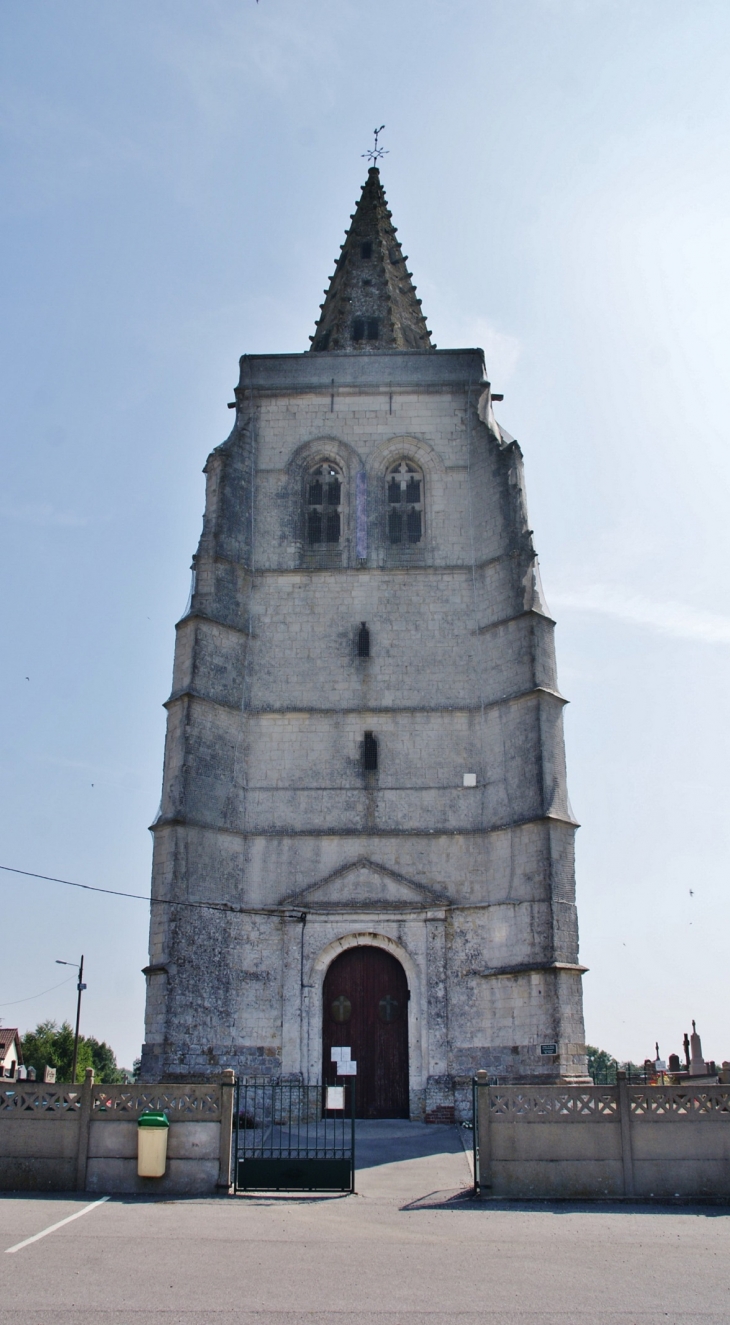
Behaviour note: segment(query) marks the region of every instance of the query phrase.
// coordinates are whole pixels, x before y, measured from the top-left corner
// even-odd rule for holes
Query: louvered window
[[[307,480],[306,541],[309,546],[338,544],[341,536],[342,514],[342,476],[338,468],[329,462],[325,462],[310,473]]]
[[[402,460],[390,469],[387,476],[388,540],[391,545],[412,545],[420,542],[423,535],[423,476],[412,463]]]
[[[379,340],[379,320],[376,318],[357,318],[353,320],[352,329],[352,338],[354,342],[360,342],[364,340],[375,341]]]

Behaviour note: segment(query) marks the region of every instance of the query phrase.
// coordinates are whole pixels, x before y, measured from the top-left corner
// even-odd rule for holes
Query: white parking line
[[[104,1196],[98,1200],[89,1204],[80,1210],[69,1216],[55,1223],[34,1235],[5,1250],[7,1254],[13,1253],[35,1242],[63,1226],[79,1218],[109,1200],[110,1196]]]

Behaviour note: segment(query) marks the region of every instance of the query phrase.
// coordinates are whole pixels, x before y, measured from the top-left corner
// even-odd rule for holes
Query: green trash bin
[[[163,1111],[147,1111],[138,1118],[138,1160],[137,1167],[138,1175],[142,1177],[155,1178],[164,1176],[166,1166],[169,1120]]]

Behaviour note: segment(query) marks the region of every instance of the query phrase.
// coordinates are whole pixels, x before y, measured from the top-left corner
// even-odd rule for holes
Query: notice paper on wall
[[[351,1046],[334,1046],[331,1050],[331,1061],[337,1063],[337,1076],[355,1076],[357,1073],[357,1066],[355,1061],[351,1060]]]
[[[327,1086],[326,1091],[326,1102],[325,1106],[326,1110],[344,1110],[345,1106],[345,1086]]]

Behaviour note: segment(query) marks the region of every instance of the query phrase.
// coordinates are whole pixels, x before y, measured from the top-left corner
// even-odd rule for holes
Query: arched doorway
[[[323,1081],[333,1085],[337,1080],[336,1066],[331,1059],[332,1047],[348,1045],[357,1064],[356,1111],[359,1118],[407,1118],[409,1113],[408,1050],[408,1004],[409,994],[405,972],[395,957],[379,947],[359,945],[346,950],[334,960],[327,971],[323,988]]]

